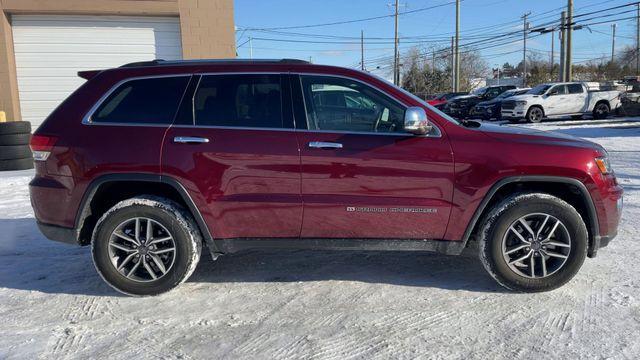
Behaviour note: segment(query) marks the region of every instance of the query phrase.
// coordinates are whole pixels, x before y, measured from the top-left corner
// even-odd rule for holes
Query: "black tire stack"
[[[29,142],[31,138],[31,123],[24,121],[15,121],[11,122],[0,122],[0,171],[21,170],[30,169],[34,167],[32,152],[29,146]]]

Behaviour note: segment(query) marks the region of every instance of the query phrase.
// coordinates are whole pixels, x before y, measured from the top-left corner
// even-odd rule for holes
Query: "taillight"
[[[57,141],[57,137],[41,135],[33,135],[30,142],[30,146],[33,153],[33,157],[35,161],[44,161],[48,158],[53,147]]]

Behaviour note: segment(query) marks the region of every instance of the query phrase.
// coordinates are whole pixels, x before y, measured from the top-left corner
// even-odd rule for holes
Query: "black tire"
[[[542,108],[538,106],[531,106],[528,110],[525,117],[526,120],[531,123],[540,123],[544,117],[544,112]]]
[[[193,273],[199,260],[202,247],[202,239],[197,226],[189,213],[176,203],[168,199],[152,196],[141,196],[119,202],[105,213],[98,222],[94,230],[92,238],[92,254],[95,267],[102,278],[114,289],[127,295],[140,296],[146,296],[157,295],[171,290],[185,281]],[[162,225],[173,239],[174,251],[171,266],[166,269],[166,273],[156,279],[145,282],[140,282],[130,278],[119,272],[111,260],[109,252],[109,241],[114,230],[121,224],[137,217],[148,218]],[[148,264],[154,264],[150,260]]]
[[[31,169],[34,167],[34,162],[32,158],[21,158],[23,159],[0,160],[0,171],[24,170]]]
[[[0,135],[15,134],[27,134],[31,133],[31,124],[26,121],[14,121],[10,122],[0,123]]]
[[[16,146],[0,146],[0,160],[11,160],[16,159],[31,158],[32,154],[30,147],[26,145],[18,145]]]
[[[593,118],[597,120],[601,119],[605,119],[609,116],[610,110],[610,109],[609,105],[605,102],[601,102],[596,104],[593,111]]]
[[[553,290],[563,285],[573,278],[582,265],[586,257],[588,246],[588,234],[586,226],[580,215],[573,206],[558,198],[544,193],[515,194],[502,201],[486,216],[480,228],[479,245],[479,256],[486,270],[498,283],[508,289],[523,292],[537,292]],[[509,266],[502,243],[511,233],[510,226],[517,227],[515,222],[528,214],[543,215],[547,214],[561,221],[566,231],[561,231],[569,237],[571,244],[561,251],[568,251],[563,264],[545,277],[529,277],[519,274]],[[545,262],[545,258],[559,261],[555,258],[547,257],[540,259],[543,249],[548,249],[537,244],[538,254],[538,264],[528,265],[527,274],[533,266],[540,274],[542,265],[540,261]],[[533,246],[522,251],[535,253]],[[516,262],[514,267],[531,259],[527,258],[520,263]],[[512,256],[516,257],[521,255],[517,252]]]
[[[0,135],[0,146],[6,146],[25,145],[29,144],[31,138],[31,134],[27,133],[20,134],[10,134]]]

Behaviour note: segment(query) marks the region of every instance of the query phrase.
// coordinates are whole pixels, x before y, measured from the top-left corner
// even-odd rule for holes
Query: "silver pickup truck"
[[[605,118],[620,105],[620,91],[609,91],[589,90],[586,84],[579,82],[570,82],[566,83],[550,83],[538,85],[525,94],[512,97],[502,103],[501,118],[515,122],[525,119],[529,122],[539,122],[546,117],[553,117],[570,116],[575,119],[581,118],[587,114],[592,114],[595,119]]]

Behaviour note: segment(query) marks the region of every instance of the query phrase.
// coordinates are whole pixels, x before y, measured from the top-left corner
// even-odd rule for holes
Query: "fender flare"
[[[485,211],[488,204],[499,190],[506,185],[519,182],[523,183],[532,182],[539,182],[568,184],[575,186],[580,192],[587,205],[587,212],[590,224],[589,228],[591,236],[588,257],[594,257],[600,245],[601,238],[599,228],[598,217],[592,197],[584,184],[580,181],[574,178],[551,176],[514,176],[501,179],[495,183],[485,195],[479,206],[477,207],[471,220],[467,226],[462,239],[465,248],[474,229]]]
[[[80,232],[85,221],[90,213],[90,207],[89,205],[100,187],[107,183],[132,181],[141,182],[160,183],[169,185],[178,192],[197,224],[205,241],[212,251],[215,249],[213,239],[204,219],[200,211],[189,194],[181,183],[175,179],[171,177],[154,174],[136,173],[128,173],[124,174],[110,174],[102,175],[92,181],[88,186],[84,194],[77,212],[75,220],[75,227],[78,237],[81,236]]]

